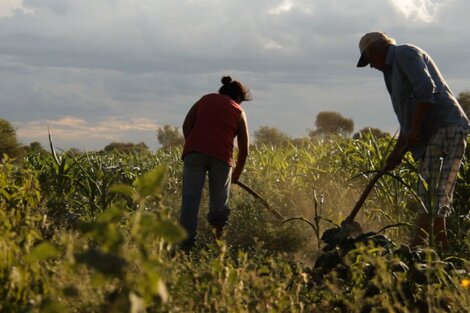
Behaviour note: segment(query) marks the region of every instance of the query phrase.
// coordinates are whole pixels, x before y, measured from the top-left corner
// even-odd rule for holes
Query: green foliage
[[[13,127],[10,122],[4,119],[0,118],[0,160],[2,160],[4,154],[8,155],[10,158],[19,159],[23,157],[25,153],[24,149],[21,146],[17,140],[16,131]]]
[[[26,154],[34,154],[36,153],[44,156],[48,154],[49,152],[43,148],[43,147],[40,142],[34,141],[36,142],[32,142],[27,146],[22,147],[25,149]]]
[[[415,259],[408,257],[401,252],[391,254],[385,253],[383,249],[372,245],[360,245],[345,256],[346,263],[344,267],[325,278],[327,282],[326,284],[332,293],[340,295],[338,305],[346,311],[370,312],[376,310],[380,312],[466,312],[469,302],[468,291],[459,286],[459,281],[463,278],[453,268],[452,263],[441,260],[433,250],[422,250],[414,254]]]
[[[34,171],[21,169],[12,164],[10,159],[6,157],[0,162],[0,288],[0,311],[5,312],[27,310],[35,302],[41,302],[42,295],[47,297],[50,289],[46,270],[38,262],[59,256],[59,250],[50,243],[43,241],[42,232],[45,220],[42,214],[41,198],[38,181]]]
[[[113,206],[100,213],[95,221],[81,223],[80,232],[84,237],[75,244],[74,261],[91,269],[101,276],[102,284],[108,284],[113,287],[107,293],[108,300],[105,304],[104,311],[119,309],[120,311],[127,312],[136,308],[137,302],[142,308],[146,306],[158,297],[158,302],[166,302],[168,298],[167,288],[161,274],[163,261],[161,254],[166,243],[178,242],[184,239],[185,234],[181,228],[166,217],[160,205],[161,194],[165,180],[165,170],[162,166],[137,177],[132,186],[120,184],[111,187],[111,192],[118,192],[131,198],[138,210],[128,213],[125,207]],[[160,253],[155,254],[156,244]]]
[[[461,92],[458,96],[458,101],[468,118],[470,115],[470,92],[468,91],[464,92]]]
[[[451,241],[455,243],[453,247],[458,254],[467,258],[470,258],[470,209],[468,205],[468,199],[470,199],[470,150],[467,145],[464,162],[462,163],[455,188],[453,205],[454,211],[448,220],[449,237]]]
[[[26,257],[27,261],[31,262],[38,261],[47,260],[56,257],[58,257],[60,253],[60,250],[53,244],[49,242],[42,242],[34,247],[31,251]]]
[[[241,312],[301,312],[304,307],[302,292],[306,291],[307,281],[300,270],[285,260],[267,255],[260,250],[253,254],[241,251],[232,255],[227,249],[227,245],[214,245],[207,250],[203,250],[196,255],[186,256],[176,255],[175,260],[182,259],[171,268],[174,278],[168,287],[170,298],[168,303],[163,307],[163,311],[208,312],[222,312],[226,311]]]
[[[390,134],[379,129],[380,128],[370,127],[365,127],[353,135],[353,139],[367,138],[372,136],[373,137],[377,139],[379,138],[383,138],[390,137]]]
[[[104,147],[104,152],[110,152],[131,153],[139,153],[146,152],[148,151],[148,147],[144,142],[136,143],[138,144],[130,143],[124,143],[112,142]]]
[[[470,297],[465,281],[470,281],[468,200],[470,167],[467,161],[463,163],[455,195],[455,213],[448,223],[453,244],[450,251],[443,253],[429,249],[416,253],[400,245],[380,246],[380,235],[325,252],[325,243],[318,238],[324,231],[341,222],[351,210],[374,171],[381,168],[394,143],[393,139],[365,136],[358,140],[329,135],[322,140],[299,142],[296,146],[253,147],[241,178],[287,218],[282,225],[262,204],[237,186],[232,186],[230,202],[231,214],[223,240],[215,240],[210,226],[205,219],[208,208],[208,189],[203,190],[196,251],[182,253],[177,246],[186,235],[177,222],[181,198],[182,171],[181,148],[160,149],[154,153],[57,153],[43,154],[31,151],[22,167],[15,166],[7,157],[0,165],[0,311],[89,312],[330,312],[338,311],[389,312],[437,311],[464,312],[470,305]],[[407,154],[401,167],[381,178],[369,196],[357,218],[366,231],[377,231],[392,224],[408,223],[414,215],[416,164]],[[412,229],[405,227],[391,227],[384,230],[391,242],[406,242]],[[335,261],[335,265],[320,273],[313,268],[316,260],[324,266]]]

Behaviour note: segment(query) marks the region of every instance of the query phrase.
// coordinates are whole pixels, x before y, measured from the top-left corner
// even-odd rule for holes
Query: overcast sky
[[[15,126],[19,140],[26,145],[36,140],[47,146],[48,126],[56,146],[63,149],[73,147],[90,150],[101,149],[110,142],[144,142],[153,149],[157,147],[156,128],[166,124],[180,127],[187,111],[202,95],[219,90],[221,77],[228,74],[250,87],[254,101],[244,103],[251,133],[263,125],[278,128],[293,137],[303,137],[313,128],[316,115],[322,111],[336,111],[355,122],[355,132],[367,125],[394,133],[398,127],[380,72],[370,68],[360,69],[355,67],[359,56],[358,41],[366,31],[384,31],[401,43],[413,43],[427,51],[434,59],[455,94],[470,90],[470,0],[160,0],[0,0],[0,117],[9,120]]]

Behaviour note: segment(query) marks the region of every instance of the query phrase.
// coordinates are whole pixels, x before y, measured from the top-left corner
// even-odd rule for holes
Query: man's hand
[[[386,171],[390,171],[394,169],[401,164],[402,160],[404,156],[408,150],[409,145],[407,139],[407,144],[397,144],[397,145],[387,158],[386,163],[384,169]]]
[[[384,169],[385,171],[389,171],[393,170],[401,164],[402,160],[404,154],[402,155],[395,153],[392,152],[387,159],[386,162]]]

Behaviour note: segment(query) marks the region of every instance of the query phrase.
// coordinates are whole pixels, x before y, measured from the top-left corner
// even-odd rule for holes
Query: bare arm
[[[406,134],[406,138],[408,145],[409,146],[410,146],[417,142],[420,138],[421,134],[420,135],[422,123],[430,107],[430,103],[418,103],[416,112],[409,132]]]
[[[384,170],[387,171],[395,169],[401,162],[403,157],[407,151],[406,139],[406,135],[401,132],[400,133],[397,142],[393,150],[389,155],[387,158]]]
[[[187,114],[183,123],[183,134],[186,141],[191,131],[194,126],[196,121],[197,111],[197,103],[193,105]]]
[[[238,155],[236,165],[234,170],[232,174],[232,182],[237,182],[242,172],[248,155],[249,145],[249,137],[248,124],[246,119],[246,115],[243,111],[241,115],[237,136],[238,150]]]

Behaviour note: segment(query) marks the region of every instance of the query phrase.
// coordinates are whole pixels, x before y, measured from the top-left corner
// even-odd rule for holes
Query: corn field
[[[455,211],[448,222],[450,251],[442,251],[430,241],[430,247],[412,251],[406,244],[412,235],[416,204],[415,186],[418,180],[415,162],[408,156],[399,168],[380,179],[357,218],[366,232],[379,232],[384,245],[372,240],[365,240],[346,249],[339,247],[327,252],[321,236],[326,230],[336,226],[348,215],[373,174],[383,166],[392,144],[390,139],[332,137],[321,141],[283,147],[253,147],[241,180],[253,189],[286,218],[281,222],[256,199],[237,186],[232,186],[230,202],[231,216],[223,240],[216,240],[206,220],[208,193],[204,190],[199,221],[197,248],[188,254],[177,247],[186,235],[178,223],[182,178],[181,150],[177,148],[137,154],[87,153],[80,155],[59,154],[54,151],[49,155],[29,154],[20,164],[4,157],[0,165],[0,312],[467,312],[470,305],[470,230],[469,201],[470,163],[464,160],[454,196]]]

